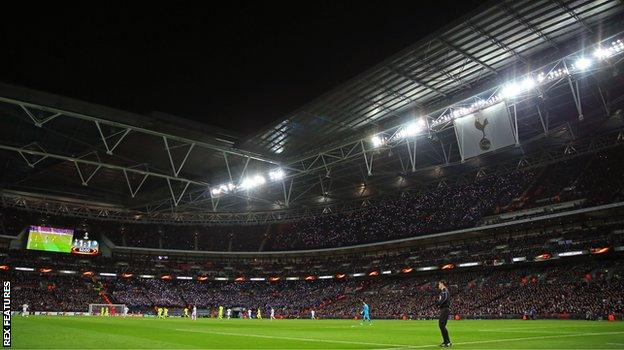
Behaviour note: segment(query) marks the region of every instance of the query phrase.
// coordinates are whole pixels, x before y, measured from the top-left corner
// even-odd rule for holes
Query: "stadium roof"
[[[418,117],[426,117],[430,126],[449,109],[482,94],[489,94],[503,83],[539,69],[550,69],[604,41],[619,38],[624,30],[624,7],[619,0],[591,1],[509,1],[488,3],[308,104],[251,137],[244,138],[237,134],[159,113],[143,116],[13,86],[0,85],[0,159],[2,163],[2,198],[5,205],[33,205],[42,210],[48,206],[87,216],[109,216],[112,212],[132,218],[168,221],[235,222],[284,219],[327,211],[340,204],[346,210],[368,203],[367,197],[438,182],[444,177],[505,170],[521,161],[552,159],[546,154],[569,153],[569,147],[591,151],[596,137],[611,146],[610,137],[622,128],[621,120],[603,118],[622,108],[622,78],[615,73],[621,58],[579,77],[556,80],[547,90],[514,104],[522,146],[461,163],[454,134],[449,124],[441,124],[411,141],[375,148],[369,144],[370,135],[390,130]],[[272,181],[267,174],[280,168],[285,178]],[[253,185],[267,183],[251,190],[240,190],[242,184]],[[253,184],[255,174],[264,176]]]

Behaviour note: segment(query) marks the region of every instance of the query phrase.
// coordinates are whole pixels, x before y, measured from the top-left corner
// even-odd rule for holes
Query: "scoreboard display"
[[[84,232],[83,238],[74,238],[75,230],[41,226],[31,226],[30,229],[27,244],[27,249],[34,250],[38,250],[54,252],[67,253],[78,255],[83,255],[94,256],[99,255],[99,245],[97,240],[89,239],[89,232]]]
[[[99,243],[95,240],[89,239],[89,235],[86,231],[82,239],[75,238],[73,242],[71,250],[71,254],[82,255],[89,255],[94,256],[99,254]]]
[[[29,232],[27,244],[27,249],[55,252],[70,253],[72,249],[72,241],[74,233],[73,229],[67,229],[39,226],[31,226]]]

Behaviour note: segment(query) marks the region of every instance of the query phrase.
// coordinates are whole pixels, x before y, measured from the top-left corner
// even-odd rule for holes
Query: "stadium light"
[[[615,55],[624,51],[624,42],[623,42],[619,39],[611,43],[611,47],[607,48],[605,48],[601,46],[596,49],[593,53],[594,58],[602,60],[609,58]]]
[[[513,98],[519,95],[532,89],[536,86],[536,81],[532,77],[528,77],[520,82],[512,82],[507,84],[502,88],[501,93],[502,98]]]
[[[176,276],[176,279],[181,280],[191,280],[194,278],[187,276]]]
[[[76,272],[72,270],[60,270],[59,272],[62,274],[75,274]]]
[[[521,81],[512,81],[502,85],[498,93],[485,100],[478,100],[470,105],[470,107],[453,107],[449,108],[450,111],[443,114],[431,122],[431,126],[435,127],[474,112],[475,110],[487,107],[495,104],[499,102],[503,99],[511,99],[521,94],[529,91],[535,88],[540,84],[551,82],[575,73],[579,73],[588,69],[600,60],[604,60],[619,54],[624,53],[624,43],[620,38],[611,42],[610,47],[604,44],[599,44],[592,53],[593,59],[586,57],[579,57],[568,67],[557,68],[558,63],[545,73],[544,71],[533,73]]]
[[[362,277],[366,275],[363,273],[354,273],[350,275],[353,277]]]
[[[269,178],[273,181],[278,181],[283,179],[285,175],[284,171],[280,168],[279,168],[269,172]]]
[[[249,279],[251,280],[249,281],[265,281],[266,279],[267,278],[258,277],[254,277]]]
[[[103,272],[99,273],[100,276],[107,277],[115,277],[118,275],[115,273],[108,273]]]
[[[374,148],[377,148],[383,146],[385,143],[385,138],[384,140],[383,136],[375,135],[371,137],[371,142]]]
[[[392,271],[388,270],[384,271],[382,271],[383,276],[384,275],[388,275],[392,273]]]
[[[264,184],[266,183],[266,179],[261,175],[253,175],[255,176],[248,177],[242,180],[241,185],[240,183],[240,188],[245,190],[249,190]]]
[[[467,263],[462,263],[458,264],[458,267],[469,267],[478,266],[481,264],[478,262],[471,262]]]
[[[227,193],[232,191],[236,189],[236,186],[232,183],[231,182],[214,187],[211,189],[211,193],[213,196],[217,196],[223,193]]]
[[[18,271],[34,271],[34,268],[26,267],[15,267],[14,269]]]
[[[399,138],[406,138],[415,136],[422,132],[426,126],[426,124],[425,120],[421,118],[415,121],[410,122],[403,127],[398,131],[397,136]]]
[[[325,275],[327,276],[319,276],[318,278],[322,280],[332,279],[334,277],[330,275]]]
[[[566,257],[582,255],[587,254],[587,252],[585,251],[570,251],[568,252],[563,252],[558,254],[559,257]]]
[[[417,271],[429,271],[436,270],[439,268],[436,266],[426,266],[428,267],[423,267],[417,268]]]
[[[591,67],[592,63],[591,59],[584,57],[580,57],[574,62],[574,66],[577,70],[582,71],[584,71]]]
[[[153,275],[141,275],[138,277],[146,279],[155,278],[155,276]]]
[[[218,281],[228,281],[228,278],[226,277],[215,277],[215,280]]]
[[[286,280],[289,281],[295,281],[299,280],[299,277],[287,277]]]
[[[526,261],[526,257],[515,257],[511,260],[514,262],[522,262]]]

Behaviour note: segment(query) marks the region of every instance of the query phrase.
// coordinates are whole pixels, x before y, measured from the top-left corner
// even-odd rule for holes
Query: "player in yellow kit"
[[[259,307],[257,310],[257,313],[256,318],[258,319],[262,319],[261,310]]]
[[[219,306],[218,311],[218,319],[223,319],[223,310],[224,310],[223,306]]]

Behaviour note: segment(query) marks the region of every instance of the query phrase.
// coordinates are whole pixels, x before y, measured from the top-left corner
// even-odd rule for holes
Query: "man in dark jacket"
[[[440,309],[439,320],[439,326],[443,339],[443,343],[439,345],[442,347],[450,347],[452,344],[449,338],[449,335],[446,326],[448,319],[449,315],[450,299],[450,295],[445,281],[439,281],[438,286],[440,293],[439,298],[437,304]]]

